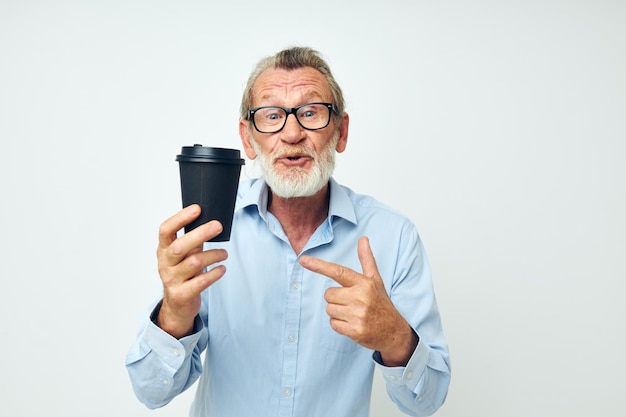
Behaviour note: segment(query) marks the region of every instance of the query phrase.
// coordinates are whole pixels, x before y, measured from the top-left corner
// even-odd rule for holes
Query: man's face
[[[348,117],[345,113],[340,124],[336,126],[334,116],[327,127],[314,131],[303,129],[293,115],[288,116],[284,128],[278,132],[270,134],[259,133],[252,125],[252,121],[242,120],[240,124],[240,133],[246,154],[251,159],[259,158],[265,180],[276,195],[286,198],[309,196],[314,194],[326,185],[334,169],[335,152],[343,152],[347,139]],[[311,68],[303,68],[294,70],[270,69],[262,73],[257,79],[253,87],[253,108],[264,106],[278,106],[289,108],[312,102],[323,102],[332,103],[332,95],[327,82],[321,73]]]

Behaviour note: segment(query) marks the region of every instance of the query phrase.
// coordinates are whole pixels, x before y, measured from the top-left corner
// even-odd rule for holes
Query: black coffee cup
[[[199,144],[182,147],[181,154],[177,155],[176,159],[179,163],[183,208],[193,204],[200,204],[202,211],[199,217],[184,228],[186,233],[211,220],[219,220],[223,227],[223,232],[209,241],[214,242],[228,241],[230,237],[241,167],[245,162],[240,156],[240,151],[235,149],[209,147],[205,147]]]

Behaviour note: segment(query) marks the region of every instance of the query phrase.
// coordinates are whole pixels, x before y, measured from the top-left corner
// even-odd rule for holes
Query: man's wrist
[[[419,343],[419,337],[415,331],[415,330],[408,326],[408,331],[405,336],[401,337],[398,342],[398,347],[391,351],[380,352],[380,357],[384,366],[391,367],[402,367],[406,366],[416,349]]]
[[[162,300],[157,304],[150,317],[150,318],[153,323],[164,331],[177,339],[190,335],[194,332],[195,316],[189,323],[186,319],[184,323],[169,319],[170,315],[167,314],[167,309]]]

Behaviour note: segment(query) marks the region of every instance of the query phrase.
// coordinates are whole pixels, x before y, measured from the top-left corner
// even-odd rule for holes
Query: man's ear
[[[252,140],[250,133],[249,127],[250,121],[242,119],[239,123],[239,132],[243,147],[246,155],[250,160],[254,160],[257,156],[257,155],[252,144]]]
[[[348,135],[349,125],[349,115],[344,112],[339,126],[339,136],[336,147],[336,152],[339,153],[343,152],[347,146]]]

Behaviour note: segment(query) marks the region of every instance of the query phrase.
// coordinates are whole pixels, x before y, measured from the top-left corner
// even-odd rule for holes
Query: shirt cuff
[[[373,354],[373,359],[378,367],[387,383],[398,386],[405,386],[414,392],[422,374],[426,367],[430,352],[429,346],[420,339],[417,346],[410,359],[405,367],[388,367],[383,364],[382,358],[380,352],[376,351]]]
[[[143,339],[150,349],[160,357],[169,366],[175,369],[179,368],[187,357],[192,353],[198,342],[204,330],[204,326],[201,318],[197,315],[194,320],[193,333],[180,339],[175,338],[156,325],[156,319],[161,306],[161,302],[159,302],[151,314],[143,331]]]

